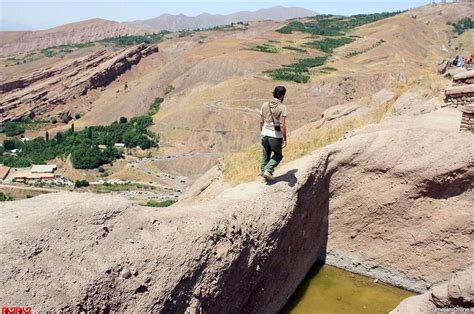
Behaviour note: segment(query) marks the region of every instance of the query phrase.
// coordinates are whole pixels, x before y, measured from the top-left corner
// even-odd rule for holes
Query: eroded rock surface
[[[3,203],[0,212],[2,219],[1,256],[5,266],[0,278],[3,283],[0,293],[1,304],[21,304],[27,299],[36,311],[85,310],[151,312],[230,313],[271,313],[281,309],[315,261],[327,252],[327,262],[419,291],[449,279],[453,273],[468,266],[474,249],[472,240],[474,197],[472,189],[474,160],[473,134],[457,132],[459,112],[448,108],[427,114],[393,118],[379,125],[366,128],[352,136],[286,165],[280,169],[274,182],[269,185],[253,182],[226,189],[214,188],[222,183],[217,174],[209,174],[211,183],[198,188],[182,202],[168,208],[157,209],[138,206],[114,196],[71,193],[50,194],[20,201]]]
[[[441,308],[446,312],[467,312],[471,313],[474,309],[474,264],[464,270],[455,273],[449,281],[435,287],[428,292],[417,296],[411,297],[405,300],[395,309],[390,313],[393,314],[419,313],[422,314],[434,313],[439,312]]]
[[[10,79],[0,83],[0,121],[16,120],[21,118],[47,114],[53,111],[58,107],[83,95],[91,90],[106,86],[134,65],[139,63],[142,58],[158,51],[158,46],[141,44],[130,48],[126,48],[116,52],[101,50],[84,57],[69,61],[54,67],[39,70],[18,78]]]

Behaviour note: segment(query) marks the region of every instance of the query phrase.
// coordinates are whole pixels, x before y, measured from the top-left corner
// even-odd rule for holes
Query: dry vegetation
[[[325,123],[306,129],[304,133],[299,133],[295,137],[289,134],[288,145],[284,150],[284,158],[281,165],[285,164],[303,156],[315,150],[336,142],[348,133],[369,124],[379,123],[385,114],[398,98],[405,92],[415,86],[420,86],[424,90],[428,90],[419,83],[425,81],[424,77],[419,79],[412,78],[402,82],[395,82],[391,85],[394,96],[391,100],[379,105],[374,105],[369,99],[366,104],[369,109],[367,113],[361,116],[351,117],[337,121],[329,125]],[[259,169],[261,154],[261,148],[259,144],[255,144],[250,147],[238,153],[225,155],[224,160],[225,165],[224,172],[225,180],[233,185],[254,180],[260,171]],[[437,87],[437,84],[431,83],[427,85],[433,84]]]

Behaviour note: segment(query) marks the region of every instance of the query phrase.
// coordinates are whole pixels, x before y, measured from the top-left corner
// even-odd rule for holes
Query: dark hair
[[[273,97],[279,99],[284,96],[285,96],[286,92],[286,88],[283,86],[276,86],[273,92]]]

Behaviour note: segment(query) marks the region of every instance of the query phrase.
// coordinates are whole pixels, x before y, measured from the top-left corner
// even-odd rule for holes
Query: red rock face
[[[52,111],[55,106],[62,105],[86,93],[90,90],[106,86],[112,82],[119,76],[128,70],[134,65],[139,63],[142,58],[159,51],[157,46],[141,44],[130,48],[126,48],[116,52],[110,52],[106,50],[101,50],[82,58],[72,60],[54,67],[42,69],[0,84],[0,122],[19,119],[24,117],[41,115]]]

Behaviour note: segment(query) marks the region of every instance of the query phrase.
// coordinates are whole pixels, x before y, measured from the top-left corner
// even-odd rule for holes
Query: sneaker
[[[273,180],[273,176],[270,172],[266,171],[263,173],[263,177],[268,181]]]

